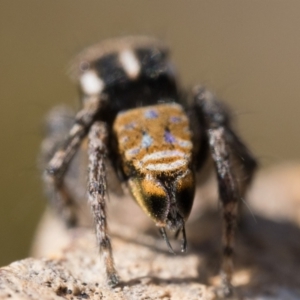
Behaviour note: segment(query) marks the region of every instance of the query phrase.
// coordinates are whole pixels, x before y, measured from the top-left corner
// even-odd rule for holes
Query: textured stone
[[[70,230],[66,230],[61,222],[48,211],[44,217],[40,225],[32,250],[34,257],[15,262],[0,269],[0,299],[115,299],[214,299],[213,287],[219,283],[218,271],[220,264],[220,221],[216,196],[215,180],[209,180],[198,192],[194,209],[187,226],[187,232],[189,244],[188,252],[184,255],[180,254],[172,255],[167,252],[167,247],[158,235],[157,230],[131,199],[109,199],[109,224],[116,267],[122,280],[118,288],[110,289],[106,284],[103,263],[98,253],[93,230],[87,227]],[[246,212],[241,219],[236,244],[235,271],[233,282],[236,288],[236,299],[255,299],[259,300],[284,299],[300,299],[300,239],[299,218],[300,188],[298,184],[300,176],[300,165],[292,164],[269,169],[259,173],[251,191],[248,207],[243,205]],[[179,250],[179,241],[170,240],[175,248]]]

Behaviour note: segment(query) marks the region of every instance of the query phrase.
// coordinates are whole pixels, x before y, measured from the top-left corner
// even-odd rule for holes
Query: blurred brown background
[[[231,105],[238,120],[239,131],[265,166],[288,160],[295,161],[299,159],[300,149],[299,131],[300,85],[300,5],[299,1],[188,1],[156,0],[148,1],[54,0],[50,1],[30,0],[0,0],[0,99],[1,103],[0,116],[0,162],[0,266],[26,256],[34,230],[45,205],[38,172],[36,168],[36,159],[41,139],[43,117],[50,108],[59,103],[66,103],[76,108],[78,104],[76,89],[66,75],[67,64],[75,54],[86,46],[108,37],[131,34],[150,34],[164,39],[173,49],[172,55],[184,84],[189,87],[197,83],[203,83]]]

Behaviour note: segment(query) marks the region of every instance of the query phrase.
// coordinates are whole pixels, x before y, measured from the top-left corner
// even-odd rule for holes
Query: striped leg
[[[110,239],[107,233],[106,204],[105,206],[107,191],[106,178],[105,161],[107,150],[107,129],[104,123],[100,122],[97,122],[92,125],[89,135],[89,164],[88,187],[89,202],[91,207],[95,225],[97,241],[99,246],[100,251],[103,255],[106,268],[107,277],[109,285],[114,286],[118,284],[118,277],[114,265],[112,250]]]
[[[222,295],[227,296],[231,295],[231,281],[233,270],[233,265],[232,258],[234,250],[234,232],[237,221],[238,207],[238,202],[242,197],[252,178],[257,165],[256,161],[239,137],[235,134],[230,125],[230,121],[229,112],[223,104],[216,100],[214,96],[209,92],[202,88],[197,88],[195,92],[195,109],[202,120],[206,131],[210,150],[215,166],[217,175],[219,196],[222,203],[223,211],[223,260],[221,269],[222,287]],[[237,181],[239,174],[234,166],[233,161],[237,162],[243,169],[245,179],[243,183]]]
[[[69,227],[75,226],[77,221],[76,214],[76,210],[73,202],[64,183],[64,175],[72,158],[80,146],[82,140],[86,135],[94,119],[95,114],[98,112],[100,102],[99,97],[89,97],[85,102],[83,109],[78,112],[75,117],[75,122],[71,128],[69,134],[62,147],[56,151],[54,155],[48,164],[43,176],[46,192],[49,197],[51,205],[53,206]]]

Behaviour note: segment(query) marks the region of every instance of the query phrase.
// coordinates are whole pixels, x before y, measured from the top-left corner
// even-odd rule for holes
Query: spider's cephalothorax
[[[182,251],[186,250],[185,222],[191,210],[194,196],[196,174],[209,152],[214,161],[218,180],[220,200],[223,205],[223,261],[222,270],[224,289],[228,291],[232,273],[233,236],[237,212],[237,204],[250,182],[256,166],[256,161],[241,140],[232,129],[227,109],[208,91],[201,87],[194,88],[192,104],[188,105],[177,84],[173,67],[168,58],[168,50],[163,43],[149,37],[127,37],[109,40],[87,49],[74,61],[72,73],[79,85],[82,101],[82,109],[76,114],[74,123],[62,147],[57,150],[50,161],[44,176],[46,188],[52,204],[62,216],[69,226],[75,226],[77,220],[72,198],[65,187],[64,176],[71,160],[85,137],[89,136],[89,166],[88,187],[89,201],[94,218],[97,237],[100,249],[104,254],[108,280],[113,286],[119,282],[114,266],[111,246],[107,231],[105,200],[107,196],[105,158],[111,159],[117,173],[127,182],[133,197],[147,215],[152,218],[172,251],[164,228],[182,232],[183,238]],[[244,168],[243,184],[237,184],[237,172],[233,166],[233,160]]]

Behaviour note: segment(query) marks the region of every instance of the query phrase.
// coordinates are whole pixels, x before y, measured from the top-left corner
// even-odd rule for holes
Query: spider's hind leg
[[[196,113],[203,124],[206,134],[210,152],[213,159],[216,171],[218,184],[219,197],[222,204],[223,212],[223,258],[221,270],[222,287],[221,291],[224,297],[232,294],[231,282],[233,271],[233,264],[232,260],[234,249],[234,234],[238,213],[238,202],[243,196],[250,183],[257,165],[256,160],[235,132],[231,128],[229,111],[225,105],[217,100],[212,93],[201,87],[196,87],[194,94],[194,106]]]

